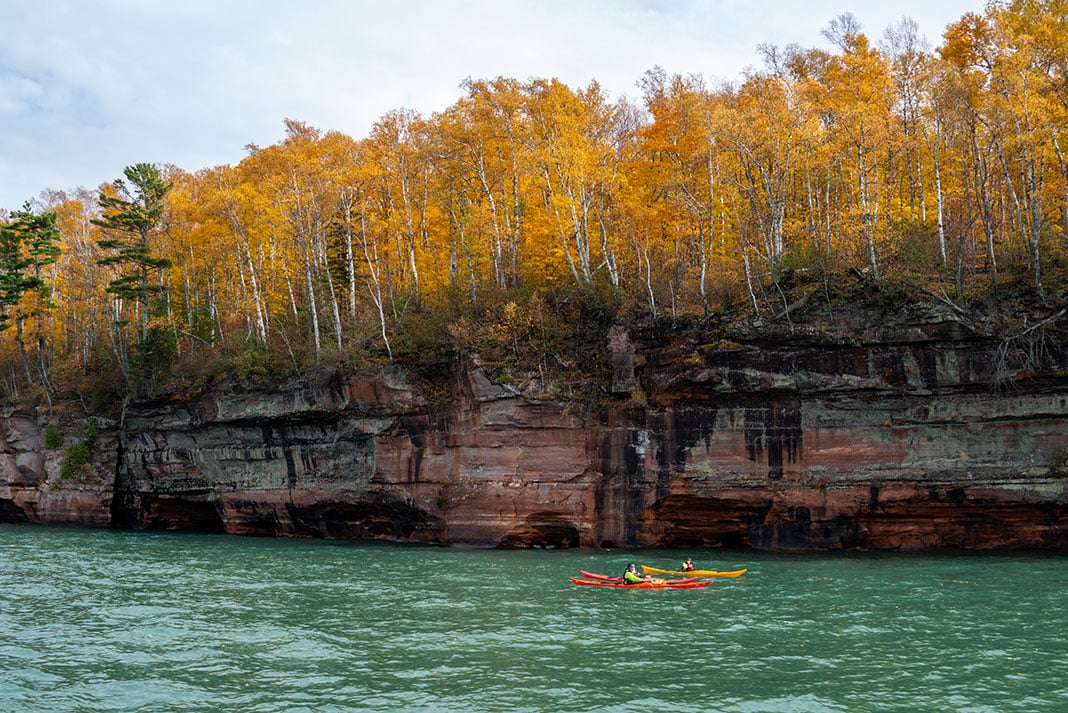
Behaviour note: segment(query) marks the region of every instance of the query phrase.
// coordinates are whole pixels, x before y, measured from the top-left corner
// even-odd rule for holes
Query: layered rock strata
[[[23,414],[6,416],[0,455],[0,520],[304,537],[366,538],[454,545],[520,547],[749,547],[771,550],[1068,549],[1068,377],[1065,371],[1008,373],[1004,344],[974,337],[955,322],[937,322],[869,331],[847,341],[794,334],[787,340],[738,339],[701,345],[653,332],[612,331],[608,402],[588,411],[569,403],[533,398],[491,382],[472,359],[455,369],[449,406],[435,406],[398,372],[347,378],[275,392],[212,393],[189,399],[139,405],[128,412],[123,429],[95,445],[94,464],[75,479],[58,477],[58,455],[44,446],[41,425]]]

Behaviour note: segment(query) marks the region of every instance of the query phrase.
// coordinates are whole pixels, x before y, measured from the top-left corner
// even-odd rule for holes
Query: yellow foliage
[[[429,118],[408,110],[390,111],[360,140],[287,119],[285,139],[268,147],[251,146],[241,162],[189,173],[170,167],[166,216],[153,235],[153,248],[172,262],[161,283],[166,314],[154,315],[188,338],[238,351],[246,344],[273,345],[296,359],[375,340],[383,347],[408,310],[472,303],[481,307],[525,290],[525,298],[506,300],[494,327],[502,344],[517,350],[543,316],[528,297],[552,289],[609,287],[625,304],[678,312],[707,310],[779,280],[782,271],[820,262],[851,265],[875,274],[898,268],[904,254],[969,261],[974,275],[1012,259],[1035,272],[1036,287],[1042,289],[1041,265],[1065,253],[1064,216],[1068,210],[1068,1],[1013,0],[965,15],[948,27],[938,51],[876,49],[862,33],[844,34],[837,53],[787,48],[737,83],[710,88],[700,76],[670,76],[656,67],[641,80],[644,107],[608,98],[597,83],[574,89],[555,79],[486,79],[465,81],[463,98]],[[64,253],[46,276],[55,309],[26,301],[19,313],[43,315],[26,329],[87,365],[93,350],[106,350],[132,309],[104,291],[114,269],[100,263],[95,195],[87,193],[55,200]],[[455,340],[472,342],[472,323],[454,319]]]

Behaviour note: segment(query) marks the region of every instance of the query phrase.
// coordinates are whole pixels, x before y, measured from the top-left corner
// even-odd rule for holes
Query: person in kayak
[[[623,584],[638,584],[647,581],[645,577],[638,575],[635,564],[631,563],[627,565],[627,566],[623,576]]]
[[[692,562],[692,558],[686,558],[681,567],[681,571],[688,572],[693,571],[695,568]]]

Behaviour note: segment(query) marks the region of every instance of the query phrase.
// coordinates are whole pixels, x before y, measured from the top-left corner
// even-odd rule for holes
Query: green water
[[[619,552],[451,550],[351,543],[0,526],[0,711],[275,712],[288,711],[702,711],[771,712],[1068,711],[1068,557],[1049,555],[851,555],[785,556],[740,552]],[[641,591],[573,587],[567,578],[582,569],[619,573],[629,561],[672,567],[686,555],[700,567],[750,569],[741,579],[719,580],[705,590]]]

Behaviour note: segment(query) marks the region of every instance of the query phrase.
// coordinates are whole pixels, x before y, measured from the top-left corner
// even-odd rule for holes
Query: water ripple
[[[654,710],[737,713],[979,711],[1043,713],[1068,709],[1068,612],[1063,595],[1068,559],[1056,556],[800,557],[694,551],[683,553],[500,552],[170,534],[55,530],[0,525],[0,710],[33,713],[97,711],[263,713],[378,711],[583,711],[607,713]],[[614,572],[633,559],[655,564],[687,555],[724,569],[750,567],[748,575],[694,591],[627,591],[575,588],[566,579],[581,569]]]

